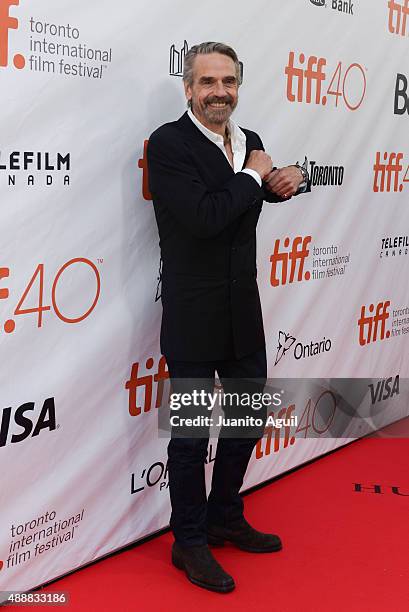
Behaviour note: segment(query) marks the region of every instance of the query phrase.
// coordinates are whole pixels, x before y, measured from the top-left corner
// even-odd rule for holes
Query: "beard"
[[[217,125],[225,123],[229,118],[237,105],[237,98],[235,102],[231,96],[228,95],[221,98],[213,96],[206,98],[203,102],[202,108],[201,110],[203,115],[209,123]],[[225,107],[215,108],[210,106],[215,103],[225,103]]]

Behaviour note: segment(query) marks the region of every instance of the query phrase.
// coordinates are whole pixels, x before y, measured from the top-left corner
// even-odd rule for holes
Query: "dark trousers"
[[[220,431],[213,471],[211,490],[207,501],[204,465],[207,454],[208,440],[208,432],[201,437],[175,437],[175,428],[172,428],[172,433],[168,448],[168,470],[170,495],[172,510],[170,524],[176,541],[182,546],[194,546],[207,544],[207,524],[232,525],[243,517],[243,502],[239,493],[254,446],[263,434],[264,426],[250,429],[244,437],[228,437],[223,435],[223,427]],[[199,387],[212,392],[216,370],[225,392],[235,392],[237,388],[263,391],[267,375],[266,351],[264,346],[262,350],[238,360],[201,362],[167,361],[173,391],[186,389],[186,379],[200,379]],[[234,410],[224,410],[226,416],[234,415]]]

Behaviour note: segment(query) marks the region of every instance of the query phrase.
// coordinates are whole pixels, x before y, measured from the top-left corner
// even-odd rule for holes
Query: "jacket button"
[[[237,249],[234,245],[231,249],[232,252],[235,252]]]
[[[237,282],[237,279],[233,278],[235,279],[232,279],[231,281],[233,284]]]

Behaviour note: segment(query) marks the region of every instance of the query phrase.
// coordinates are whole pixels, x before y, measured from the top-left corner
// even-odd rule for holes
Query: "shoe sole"
[[[228,539],[224,538],[223,539],[216,536],[212,536],[208,534],[208,545],[215,547],[223,547],[226,541],[229,542],[240,549],[247,552],[262,553],[275,552],[279,552],[282,548],[282,544],[276,546],[272,546],[267,548],[247,547]]]
[[[215,592],[223,593],[228,593],[234,590],[235,584],[233,583],[232,585],[223,587],[219,586],[211,585],[207,583],[204,583],[191,577],[188,573],[183,563],[181,562],[172,555],[172,564],[178,569],[184,571],[186,576],[191,583],[202,588]]]

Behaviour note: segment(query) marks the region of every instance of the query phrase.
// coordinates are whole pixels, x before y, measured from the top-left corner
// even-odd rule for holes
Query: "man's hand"
[[[304,180],[302,173],[296,166],[288,166],[271,172],[263,179],[268,190],[278,195],[282,198],[289,199],[296,193],[300,185]]]
[[[254,150],[250,152],[250,154],[247,163],[245,167],[249,169],[255,170],[260,176],[262,180],[266,180],[267,177],[271,172],[273,165],[271,157],[262,150]]]

